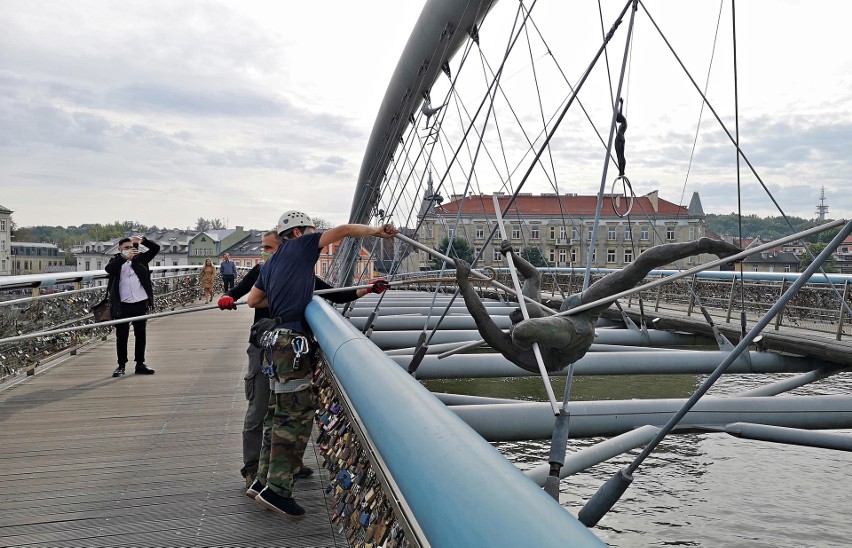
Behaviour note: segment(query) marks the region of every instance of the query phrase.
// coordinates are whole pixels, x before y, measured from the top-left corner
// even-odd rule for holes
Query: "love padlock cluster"
[[[317,439],[317,445],[332,479],[325,489],[329,506],[331,522],[338,527],[338,532],[346,535],[350,546],[361,548],[407,548],[409,544],[389,502],[369,458],[368,452],[359,441],[333,388],[326,378],[327,372],[324,365],[318,368],[316,384],[319,388],[319,404],[316,417],[320,433]]]

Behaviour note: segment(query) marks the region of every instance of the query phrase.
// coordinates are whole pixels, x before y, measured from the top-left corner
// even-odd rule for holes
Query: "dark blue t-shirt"
[[[322,232],[315,232],[282,243],[276,252],[263,266],[255,286],[266,293],[271,317],[292,316],[302,316],[313,295],[315,279],[314,267],[320,253],[319,242]],[[306,332],[300,321],[284,322],[283,327],[302,333]]]

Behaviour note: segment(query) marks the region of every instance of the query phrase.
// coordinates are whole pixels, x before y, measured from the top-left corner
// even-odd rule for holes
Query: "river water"
[[[829,547],[852,546],[852,503],[848,497],[852,484],[852,453],[785,445],[735,438],[726,434],[686,434],[670,436],[647,458],[634,475],[634,481],[622,498],[594,530],[596,535],[611,546],[682,546]],[[676,375],[669,376],[575,377],[571,400],[689,397],[703,377]],[[524,379],[479,379],[427,382],[431,391],[543,401],[547,398],[540,378]],[[631,462],[641,448],[562,481],[560,503],[576,516],[584,503],[610,476]],[[521,469],[527,469],[546,461],[550,444],[549,440],[495,444],[497,448]],[[781,375],[723,375],[709,395],[731,395],[785,377]],[[790,395],[849,394],[852,389],[852,374],[848,373],[793,391]],[[602,439],[569,440],[569,452],[594,444]],[[552,378],[556,395],[563,394],[564,379]]]

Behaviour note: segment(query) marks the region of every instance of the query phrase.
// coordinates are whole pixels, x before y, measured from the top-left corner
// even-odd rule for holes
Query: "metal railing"
[[[90,309],[105,297],[107,275],[105,270],[1,277],[0,282],[0,339],[88,324],[92,327],[72,332],[52,334],[9,343],[0,343],[0,382],[23,373],[33,375],[37,367],[67,353],[73,354],[84,345],[107,338],[112,328],[96,326]],[[151,267],[156,310],[171,310],[186,306],[201,297],[198,274],[202,266]],[[221,291],[221,283],[218,279],[216,290]]]

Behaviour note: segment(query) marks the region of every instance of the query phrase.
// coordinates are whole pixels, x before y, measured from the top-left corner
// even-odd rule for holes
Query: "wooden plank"
[[[114,339],[85,349],[44,373],[0,393],[0,546],[125,546],[130,545],[335,547],[348,545],[328,522],[328,505],[323,488],[329,479],[310,446],[306,458],[318,473],[297,483],[296,498],[309,512],[303,521],[290,522],[264,509],[245,496],[241,468],[241,431],[246,405],[243,388],[247,332],[253,312],[243,306],[236,312],[207,311],[149,321],[147,363],[158,371],[152,376],[133,375],[131,367],[123,378],[111,378],[115,363]]]

